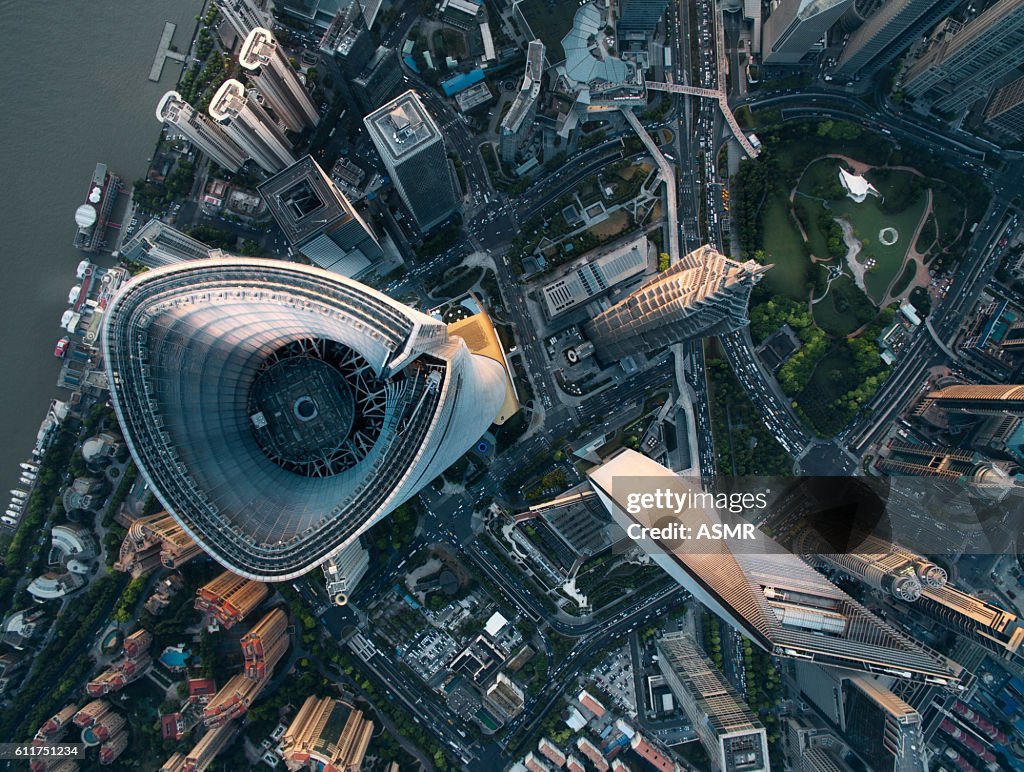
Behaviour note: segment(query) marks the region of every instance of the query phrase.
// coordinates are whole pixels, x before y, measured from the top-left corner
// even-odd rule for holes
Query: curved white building
[[[276,173],[293,164],[296,160],[291,151],[291,145],[284,133],[259,102],[256,94],[251,89],[247,94],[242,83],[234,79],[227,79],[212,97],[209,107],[209,114],[222,128],[225,133],[240,146],[247,156],[269,173]]]
[[[319,117],[316,107],[284,52],[270,30],[258,26],[250,32],[243,43],[239,55],[239,63],[244,68],[258,91],[264,98],[281,121],[289,130],[300,132],[308,127],[317,125]]]
[[[211,259],[145,272],[130,283],[108,307],[102,340],[113,402],[131,453],[159,500],[195,541],[228,569],[249,578],[274,582],[299,576],[335,555],[433,479],[471,447],[498,415],[505,397],[506,373],[496,361],[471,353],[463,339],[448,334],[447,326],[350,279],[306,266],[259,259]]]

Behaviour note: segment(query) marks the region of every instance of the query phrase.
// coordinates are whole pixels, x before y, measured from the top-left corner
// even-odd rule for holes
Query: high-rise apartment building
[[[374,730],[374,724],[366,718],[362,712],[346,702],[328,697],[322,698],[310,696],[304,702],[281,739],[281,747],[287,768],[291,770],[310,768],[346,772],[359,770]]]
[[[316,106],[279,43],[268,29],[257,27],[250,32],[242,45],[239,55],[239,63],[258,92],[283,124],[291,131],[298,132],[318,124],[319,116]]]
[[[470,448],[502,412],[509,380],[502,362],[475,352],[443,323],[350,279],[317,268],[279,261],[239,258],[201,260],[141,273],[108,304],[104,324],[104,357],[114,405],[126,442],[142,475],[166,509],[201,547],[232,572],[251,579],[281,581],[304,574],[335,555],[440,474]]]
[[[160,565],[169,569],[176,569],[201,553],[201,549],[175,520],[164,511],[153,515],[141,517],[131,524],[120,548],[118,559],[114,564],[115,570],[130,573],[135,577],[141,576]]]
[[[747,306],[753,287],[769,267],[750,261],[740,263],[726,257],[707,245],[684,256],[674,265],[587,323],[584,329],[586,335],[594,345],[597,356],[604,361],[612,362],[631,355],[648,352],[691,338],[733,332],[747,324]]]
[[[410,89],[365,117],[364,123],[397,191],[412,215],[420,231],[426,232],[443,222],[458,210],[458,197],[449,167],[444,140],[438,127],[415,92]]]
[[[922,56],[907,67],[897,84],[907,96],[914,99],[916,109],[955,114],[962,113],[989,95],[993,88],[1002,84],[1024,63],[1024,0],[999,0],[954,33],[934,42]]]
[[[382,258],[383,252],[375,234],[320,166],[310,156],[306,156],[259,186],[258,191],[292,247],[303,254],[319,267],[349,277],[356,277],[365,273]]]
[[[260,103],[255,92],[251,89],[247,94],[242,83],[234,79],[227,79],[212,97],[209,108],[210,115],[256,164],[269,173],[276,173],[295,162],[290,143],[282,130]]]
[[[226,629],[241,621],[265,599],[269,592],[268,588],[264,583],[245,578],[228,571],[224,571],[212,580],[198,589],[195,608],[211,615]]]
[[[885,0],[851,35],[842,52],[834,71],[835,76],[848,79],[870,77],[892,62],[913,42],[927,32],[958,5],[960,0]]]
[[[762,47],[762,62],[769,65],[795,65],[811,53],[832,26],[853,4],[853,0],[777,0],[773,5],[771,14],[763,24]]]
[[[262,7],[258,0],[218,0],[217,5],[218,13],[227,23],[238,41],[244,41],[252,30],[259,28],[270,28],[273,23],[273,17],[266,8]]]
[[[172,754],[160,769],[160,772],[203,772],[212,764],[219,752],[233,740],[238,730],[238,722],[228,722],[206,732],[191,750],[186,755],[179,752]]]
[[[178,131],[184,136],[200,151],[209,157],[213,162],[230,171],[235,172],[242,166],[247,158],[245,151],[217,124],[208,117],[195,111],[176,91],[168,91],[160,100],[156,109],[157,120]]]
[[[500,147],[502,162],[508,165],[514,164],[519,150],[529,137],[537,111],[539,97],[542,86],[545,56],[545,46],[539,39],[528,42],[527,61],[520,87],[509,110],[502,119],[500,133]]]
[[[697,647],[688,633],[668,633],[655,641],[659,656],[658,664],[667,684],[689,719],[716,772],[766,772],[770,771],[766,729],[706,656]]]
[[[787,551],[743,519],[724,521],[711,493],[693,494],[688,481],[636,451],[623,450],[588,472],[589,483],[614,519],[645,553],[714,614],[769,653],[844,669],[873,673],[953,688],[960,682],[962,666],[926,649],[880,619],[795,555]],[[676,537],[664,531],[663,510],[640,507],[642,492],[651,496],[655,485],[679,495],[690,494],[690,505],[671,521],[689,529]],[[700,542],[700,533],[713,534],[715,526],[746,527],[743,539],[714,539],[709,535]]]

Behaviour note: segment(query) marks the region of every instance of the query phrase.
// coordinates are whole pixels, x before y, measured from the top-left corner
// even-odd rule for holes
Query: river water
[[[0,499],[18,482],[18,462],[27,459],[50,398],[59,395],[55,386],[60,364],[51,353],[62,332],[58,325],[81,256],[72,246],[75,208],[82,202],[96,163],[103,162],[129,186],[146,171],[160,128],[153,113],[159,96],[175,84],[182,65],[168,59],[159,84],[147,80],[165,21],[179,24],[172,43],[181,51],[188,47],[203,0],[0,0],[0,46],[6,61],[0,129],[0,184],[3,188],[0,212],[0,334],[4,343],[4,360],[0,368]]]

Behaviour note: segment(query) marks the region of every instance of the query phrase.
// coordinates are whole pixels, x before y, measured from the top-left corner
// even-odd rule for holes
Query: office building
[[[985,125],[1004,133],[1016,140],[1024,139],[1024,77],[1021,77],[996,90],[985,110],[984,117]]]
[[[359,90],[354,87],[354,80],[358,77],[374,54],[374,48],[372,36],[366,24],[359,2],[352,2],[346,7],[338,10],[320,41],[319,49],[321,62],[332,75],[347,104],[361,114],[365,114],[377,106],[367,107],[359,98]]]
[[[1024,0],[999,0],[956,32],[935,40],[921,56],[907,67],[896,85],[914,102],[915,109],[946,114],[962,114],[980,100],[987,98],[994,87],[1001,85],[1024,63]]]
[[[282,737],[280,743],[286,766],[290,770],[298,770],[306,768],[333,770],[337,772],[357,772],[360,768],[374,729],[374,724],[365,718],[362,712],[346,702],[328,697],[322,698],[311,696],[306,699]]]
[[[218,0],[217,5],[218,13],[228,25],[237,41],[244,41],[255,28],[271,28],[274,19],[268,9],[262,8],[257,0]]]
[[[397,50],[380,45],[352,81],[351,88],[361,112],[365,114],[373,111],[394,97],[402,83],[403,75]]]
[[[361,276],[382,259],[383,253],[375,234],[320,166],[310,156],[306,156],[259,186],[258,191],[292,247],[321,268],[349,277]]]
[[[420,231],[425,232],[442,223],[458,210],[459,199],[452,177],[441,132],[416,93],[410,89],[365,117],[364,123],[400,197],[412,215]]]
[[[278,118],[288,129],[297,133],[318,124],[319,116],[316,106],[290,62],[286,53],[268,29],[257,27],[250,32],[239,52],[239,63],[260,95]]]
[[[239,576],[229,571],[224,571],[212,580],[198,589],[195,608],[215,618],[225,629],[229,629],[250,614],[270,594],[266,584]]]
[[[853,4],[853,0],[778,0],[773,3],[771,14],[763,25],[762,48],[762,62],[767,65],[795,65],[816,50],[832,26]]]
[[[687,633],[668,633],[655,641],[659,659],[658,665],[670,689],[689,719],[716,772],[769,772],[769,761],[766,730],[744,702]]]
[[[223,254],[220,250],[215,250],[156,218],[152,218],[131,235],[129,239],[120,247],[119,256],[126,261],[150,268],[172,265],[188,261],[205,259]]]
[[[851,35],[842,52],[833,73],[836,77],[849,80],[856,78],[869,78],[900,56],[912,43],[930,30],[959,4],[959,0],[884,0]]]
[[[927,392],[918,412],[922,412],[933,404],[947,411],[981,415],[1015,415],[1024,416],[1024,385],[973,385],[959,384]]]
[[[1024,417],[1016,415],[991,415],[984,418],[976,430],[971,441],[972,446],[988,457],[1014,461],[1024,464]]]
[[[545,302],[545,310],[549,318],[553,318],[580,306],[604,294],[619,284],[644,273],[649,263],[649,244],[645,233],[641,232],[640,236],[611,247],[600,248],[585,256],[583,261],[560,277],[543,286],[541,291]]]
[[[525,695],[522,689],[503,672],[497,675],[495,682],[487,689],[484,700],[485,704],[497,713],[499,717],[506,721],[522,712],[525,702]]]
[[[927,772],[929,768],[926,758],[926,745],[923,734],[922,717],[917,711],[893,693],[878,679],[857,675],[846,678],[843,684],[845,729],[847,739],[856,751],[870,762],[870,768],[879,772]]]
[[[361,536],[348,545],[339,553],[325,561],[321,567],[324,573],[327,592],[336,605],[346,605],[349,597],[369,568],[369,555],[362,542]]]
[[[1016,654],[1024,641],[1024,630],[1016,615],[949,585],[925,589],[914,607],[954,631],[984,645],[988,648],[1004,654]]]
[[[941,446],[928,446],[899,441],[895,441],[886,448],[885,455],[877,460],[874,466],[887,475],[925,477],[967,485],[973,491],[987,498],[999,501],[1006,496],[1014,486],[1014,481],[1005,470],[974,452]]]
[[[176,91],[167,91],[159,101],[156,110],[157,120],[166,124],[168,128],[177,131],[216,164],[232,172],[237,172],[247,158],[245,151],[224,131],[222,127],[203,114],[197,113],[191,105],[184,101]]]
[[[714,614],[768,653],[845,669],[880,674],[954,689],[963,673],[959,665],[924,648],[881,620],[811,567],[738,516],[726,521],[714,506],[715,496],[707,493],[692,494],[689,481],[636,451],[624,450],[588,472],[590,485],[612,516],[640,548]],[[655,486],[689,494],[690,507],[677,517],[695,539],[664,537],[660,510],[637,507],[632,497]],[[700,538],[701,533],[713,534],[715,526],[731,525],[745,531],[741,540]]]
[[[924,558],[889,542],[871,535],[862,535],[856,539],[856,551],[844,553],[817,552],[816,556],[832,567],[862,581],[872,588],[891,595],[899,600],[914,602],[920,598],[923,588],[937,588],[946,585],[947,575],[945,570]],[[812,553],[817,551],[808,545]]]
[[[500,148],[502,162],[507,165],[514,165],[520,148],[529,140],[536,116],[539,98],[542,86],[545,60],[545,45],[538,39],[529,42],[527,50],[527,60],[519,89],[510,108],[501,121],[500,136]]]
[[[509,380],[504,366],[495,359],[475,353],[441,322],[350,279],[312,267],[269,259],[209,259],[145,272],[126,285],[108,306],[104,321],[104,357],[114,405],[127,444],[143,478],[166,509],[204,550],[235,574],[256,580],[281,581],[302,575],[332,557],[440,474],[482,436],[504,405]]]
[[[648,352],[695,337],[721,334],[738,330],[747,324],[747,307],[752,288],[770,267],[751,261],[741,263],[731,260],[707,245],[684,256],[671,267],[586,324],[584,331],[602,361],[613,362],[632,355]]]
[[[653,36],[658,23],[662,18],[668,5],[668,0],[619,0],[618,7],[618,20],[616,26],[616,30],[621,39],[624,34],[635,33],[640,33],[648,37]]]
[[[227,79],[212,97],[209,108],[210,115],[261,169],[273,175],[295,162],[290,143],[282,130],[260,103],[254,91],[250,90],[247,95],[243,84],[234,79]]]

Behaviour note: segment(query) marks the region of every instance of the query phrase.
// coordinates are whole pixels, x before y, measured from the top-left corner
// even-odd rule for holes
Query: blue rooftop
[[[440,83],[446,96],[452,96],[483,80],[485,76],[484,71],[479,68],[466,73],[461,73]]]

